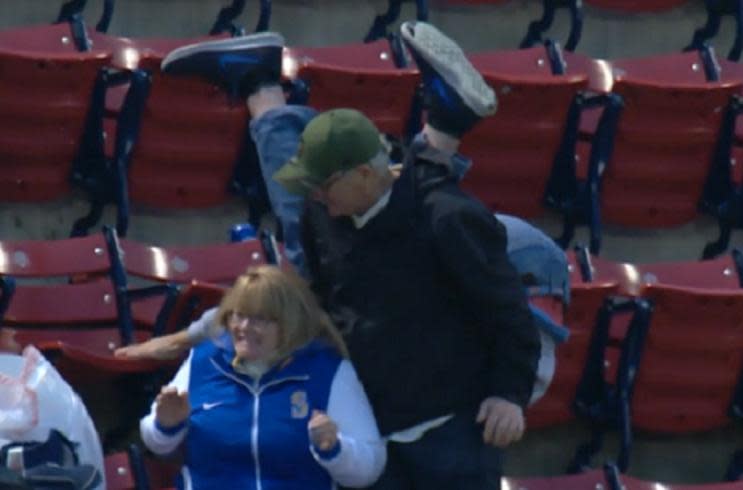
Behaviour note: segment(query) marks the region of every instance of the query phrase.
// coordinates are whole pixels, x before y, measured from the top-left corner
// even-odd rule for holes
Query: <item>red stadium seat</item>
[[[473,159],[473,166],[461,184],[492,209],[524,217],[533,217],[541,214],[548,181],[563,141],[572,135],[566,135],[569,109],[578,91],[586,87],[586,76],[552,74],[550,60],[543,46],[523,50],[503,51],[471,55],[471,59],[497,93],[499,104],[497,114],[484,120],[463,138],[461,152]]]
[[[642,480],[628,475],[620,475],[619,480],[623,489],[630,490],[743,490],[743,481],[734,482],[708,483],[704,484],[673,484]]]
[[[577,403],[581,413],[592,422],[594,429],[593,441],[579,448],[572,469],[584,467],[600,447],[603,432],[617,428],[621,434],[618,465],[622,471],[628,468],[634,429],[669,434],[690,433],[719,429],[730,424],[730,413],[740,413],[740,384],[743,374],[743,289],[719,289],[678,286],[656,283],[642,286],[640,293],[646,299],[627,302],[615,300],[607,301],[599,317],[589,353],[589,359],[578,390]],[[629,311],[629,306],[636,312],[628,323],[614,321],[614,313]]]
[[[688,0],[586,0],[587,5],[627,12],[658,12],[675,8],[688,3]]]
[[[526,414],[529,428],[534,429],[556,425],[568,422],[575,418],[572,407],[577,386],[585,364],[592,330],[600,307],[605,298],[616,293],[617,287],[615,283],[571,284],[571,299],[565,314],[563,324],[571,331],[567,341],[556,346],[556,368],[554,377],[544,397],[528,409]]]
[[[115,422],[101,430],[105,447],[132,429],[127,426],[133,419],[132,415],[142,409],[137,404],[152,396],[152,387],[162,383],[149,381],[158,375],[167,376],[177,367],[177,361],[142,361],[116,358],[113,350],[130,342],[142,342],[165,330],[178,290],[168,284],[146,288],[128,288],[124,273],[111,251],[115,249],[115,237],[110,231],[85,237],[61,240],[0,242],[0,282],[15,281],[15,287],[8,290],[10,301],[0,321],[0,328],[10,327],[16,331],[15,341],[21,345],[35,344],[55,366],[69,384],[81,393],[89,407],[100,416],[109,417],[114,413]],[[133,320],[132,304],[153,294],[167,296],[169,300],[161,304],[161,311],[149,311],[149,316]],[[111,392],[101,398],[100,391],[111,388]]]
[[[78,52],[72,39],[70,24],[29,27],[0,31],[0,112],[0,194],[4,201],[28,202],[45,201],[68,197],[71,192],[70,182],[74,161],[78,155],[86,127],[86,119],[91,109],[93,90],[100,69],[111,61],[111,52],[99,49],[83,52]]]
[[[417,70],[397,68],[389,42],[385,38],[373,42],[338,46],[314,47],[292,47],[286,51],[284,59],[284,73],[289,78],[297,77],[309,84],[309,104],[320,111],[340,107],[355,108],[365,113],[382,132],[398,137],[404,137],[410,116],[414,93],[419,82]]]
[[[223,204],[231,199],[230,190],[237,164],[252,147],[245,145],[248,114],[244,101],[230,100],[220,88],[201,80],[164,75],[160,71],[160,62],[172,50],[187,44],[224,37],[223,35],[188,39],[128,39],[95,32],[88,33],[95,45],[104,47],[112,53],[111,66],[119,71],[118,75],[112,75],[106,91],[106,157],[113,162],[111,166],[117,174],[113,180],[127,183],[109,194],[117,194],[116,203],[119,209],[117,228],[122,237],[127,232],[129,204],[161,208],[202,208]]]
[[[106,456],[104,461],[106,486],[107,490],[137,490],[134,472],[131,466],[128,453],[124,452],[117,452]]]
[[[743,371],[743,290],[721,290],[675,287],[658,284],[645,287],[642,294],[653,302],[654,309],[635,383],[632,407],[632,425],[638,429],[666,433],[684,433],[716,429],[728,425],[730,420],[728,415],[736,385]]]
[[[743,80],[716,82],[699,81],[701,67],[694,71],[692,61],[677,54],[683,65],[657,64],[649,60],[615,63],[615,80],[613,91],[624,98],[624,108],[619,120],[613,154],[602,177],[601,212],[603,222],[640,227],[669,227],[691,222],[697,215],[697,206],[702,196],[705,180],[711,169],[724,110],[733,94],[741,90]]]
[[[175,482],[181,468],[179,464],[171,461],[146,457],[144,461],[150,489],[155,490],[166,490],[175,488]]]
[[[585,209],[583,221],[591,221],[592,251],[597,253],[600,248],[600,222],[626,226],[652,228],[678,226],[694,220],[701,210],[719,217],[732,199],[731,191],[726,188],[730,172],[729,155],[723,144],[728,139],[731,125],[728,114],[743,83],[743,71],[726,62],[715,60],[713,51],[708,48],[701,51],[611,61],[593,60],[570,53],[566,54],[567,73],[587,70],[591,89],[598,92],[610,91],[623,99],[623,109],[602,115],[598,110],[587,110],[581,120],[575,172],[580,183],[579,200]],[[719,239],[705,250],[705,257],[710,257],[728,245],[723,233]],[[587,143],[599,140],[598,151]],[[600,121],[603,133],[597,134]],[[725,229],[720,217],[721,232]]]
[[[100,360],[103,365],[113,360],[112,351],[127,342],[149,338],[156,327],[157,311],[143,325],[146,329],[135,332],[131,320],[131,304],[139,293],[126,287],[126,283],[118,282],[114,264],[109,254],[110,246],[103,233],[87,237],[45,241],[0,241],[0,277],[6,281],[11,277],[16,283],[0,325],[18,329],[16,340],[22,345],[33,343],[42,350],[58,352],[67,350],[76,355],[81,351],[88,355],[86,361]],[[118,366],[114,369],[127,371],[136,370],[136,364]],[[169,289],[161,288],[152,292],[162,293]]]
[[[184,284],[194,280],[231,285],[233,281],[249,267],[268,263],[269,259],[260,240],[256,239],[232,243],[217,243],[205,245],[173,246],[155,246],[124,238],[119,240],[124,268],[128,274],[158,282],[171,282]]]
[[[128,174],[129,194],[132,204],[170,208],[201,208],[221,204],[229,200],[229,185],[243,145],[248,115],[244,101],[229,101],[226,95],[217,87],[202,81],[172,77],[162,74],[159,69],[160,62],[168,52],[187,43],[182,40],[138,40],[135,45],[140,57],[138,67],[151,73],[151,83],[140,121],[139,136],[131,157]]]
[[[588,254],[584,249],[576,260],[576,268],[582,267],[577,263],[582,261],[590,276],[586,281],[604,281],[617,282],[619,289],[617,293],[628,296],[641,296],[645,286],[659,283],[673,286],[736,290],[743,286],[743,258],[738,250],[711,260],[695,261],[653,262],[640,264],[634,263],[621,263]]]
[[[195,246],[171,246],[163,247],[147,245],[129,239],[119,239],[123,268],[129,275],[160,283],[171,283],[187,285],[194,281],[231,286],[234,280],[249,267],[272,262],[267,255],[261,241],[257,239],[234,243],[223,243]],[[151,323],[163,306],[163,297],[152,297],[132,304],[132,312],[135,322],[146,324]],[[185,299],[179,297],[168,324],[164,330],[171,331],[183,327],[195,316],[195,312],[184,315]],[[187,295],[199,297],[193,290]],[[218,303],[221,293],[214,303]],[[207,297],[214,296],[207,293]]]
[[[607,483],[603,470],[592,470],[581,474],[550,477],[517,478],[509,477],[502,478],[501,485],[502,490],[595,490],[605,488],[610,488]]]

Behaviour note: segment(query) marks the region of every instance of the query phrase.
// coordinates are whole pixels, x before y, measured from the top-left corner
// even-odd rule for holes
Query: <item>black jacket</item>
[[[388,205],[362,228],[357,230],[349,218],[332,219],[322,205],[309,203],[303,219],[303,243],[313,287],[346,339],[354,363],[374,409],[382,434],[388,434],[458,410],[473,410],[486,396],[497,395],[525,407],[530,397],[540,350],[539,341],[518,275],[506,256],[506,230],[481,203],[462,192],[443,166],[420,160],[406,167],[394,185]]]

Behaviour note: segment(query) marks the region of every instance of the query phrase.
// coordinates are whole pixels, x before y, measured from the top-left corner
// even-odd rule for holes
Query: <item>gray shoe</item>
[[[421,73],[429,116],[429,123],[449,133],[462,134],[481,118],[494,114],[497,107],[495,93],[469,61],[460,47],[453,41],[430,24],[418,21],[410,21],[402,24],[401,29],[402,38],[415,61]]]

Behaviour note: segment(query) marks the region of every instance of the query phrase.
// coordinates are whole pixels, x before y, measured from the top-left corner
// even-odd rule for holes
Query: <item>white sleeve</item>
[[[352,365],[348,360],[342,360],[332,382],[326,414],[337,424],[340,447],[340,451],[329,459],[325,458],[311,445],[310,449],[317,462],[327,470],[335,481],[345,487],[357,488],[369,486],[379,478],[385,466],[387,454],[385,445],[381,437],[368,399]]]
[[[188,431],[187,426],[173,434],[167,434],[158,429],[155,423],[155,417],[156,403],[152,403],[150,413],[140,420],[140,432],[142,440],[147,447],[156,454],[164,455],[169,454],[176,450],[183,440]],[[191,351],[188,357],[181,365],[175,376],[168,385],[176,387],[179,392],[188,392],[190,376],[190,367],[193,351]]]
[[[194,346],[209,337],[209,329],[218,311],[217,307],[205,310],[200,318],[192,322],[187,328],[188,336],[192,343]]]

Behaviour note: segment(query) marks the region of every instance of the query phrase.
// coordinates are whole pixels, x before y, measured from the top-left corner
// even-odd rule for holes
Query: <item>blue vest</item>
[[[192,489],[291,490],[333,489],[333,483],[328,473],[314,459],[311,453],[307,425],[313,409],[326,411],[332,382],[341,360],[337,353],[321,341],[315,341],[298,351],[289,359],[266,373],[256,383],[251,377],[235,372],[231,364],[234,354],[230,344],[225,348],[208,341],[194,347],[190,368],[189,396],[191,407],[188,432],[185,443],[186,452],[184,469],[178,483],[179,488],[185,488],[184,478],[190,478]]]

